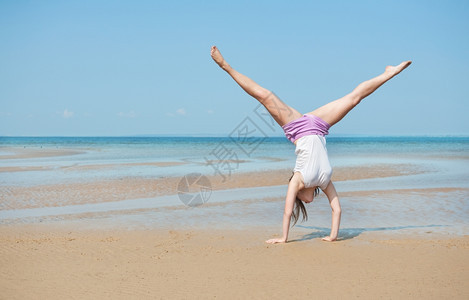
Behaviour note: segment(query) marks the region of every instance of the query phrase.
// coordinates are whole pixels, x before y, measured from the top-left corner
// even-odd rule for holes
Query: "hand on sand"
[[[332,242],[337,240],[337,238],[333,238],[329,236],[322,238],[322,241]]]
[[[413,62],[411,61],[405,61],[400,64],[396,66],[388,66],[385,68],[385,72],[387,72],[394,76],[398,74],[406,68]]]
[[[211,49],[211,56],[212,58],[221,68],[226,69],[226,68],[228,65],[224,59],[220,52],[216,46],[212,46]]]
[[[275,239],[270,239],[265,242],[268,243],[273,244],[278,243],[286,243],[286,239],[282,238],[273,238]]]

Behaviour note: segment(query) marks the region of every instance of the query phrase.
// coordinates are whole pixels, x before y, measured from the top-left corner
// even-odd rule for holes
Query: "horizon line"
[[[192,138],[196,137],[203,138],[230,138],[230,135],[206,134],[138,134],[134,135],[0,135],[0,138],[133,138],[156,137],[181,137]],[[384,134],[380,135],[370,134],[331,134],[326,137],[329,138],[352,137],[461,137],[461,138],[465,137],[469,138],[469,134],[440,134],[436,135],[424,134],[409,134],[405,135],[399,134]],[[270,136],[250,136],[256,138],[277,138],[286,137],[283,135],[274,135]]]

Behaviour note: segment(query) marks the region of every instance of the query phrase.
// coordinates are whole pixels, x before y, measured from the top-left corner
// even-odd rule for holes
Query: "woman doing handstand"
[[[331,180],[332,171],[327,154],[325,137],[328,133],[329,128],[337,123],[349,112],[365,98],[387,81],[394,77],[411,64],[411,61],[405,61],[396,66],[387,66],[382,74],[358,85],[352,92],[341,98],[305,114],[300,113],[284,103],[270,91],[262,87],[246,76],[233,69],[225,60],[215,45],[211,49],[211,56],[215,62],[235,80],[247,93],[259,101],[269,112],[275,120],[283,129],[287,138],[296,145],[295,152],[297,156],[296,163],[288,185],[283,218],[283,234],[281,238],[268,239],[266,243],[287,243],[290,223],[293,219],[293,226],[297,221],[301,210],[303,219],[307,218],[306,210],[302,202],[311,203],[319,191],[318,187],[327,195],[332,211],[332,223],[330,235],[322,239],[326,241],[335,241],[338,235],[341,216],[341,208],[336,190]]]

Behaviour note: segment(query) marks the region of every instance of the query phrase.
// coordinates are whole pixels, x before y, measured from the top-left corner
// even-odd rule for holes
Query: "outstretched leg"
[[[216,46],[212,46],[211,51],[211,55],[214,61],[224,70],[250,95],[259,101],[265,107],[280,126],[282,126],[289,122],[302,116],[299,112],[282,102],[275,94],[259,85],[251,79],[233,69],[225,60]]]
[[[366,97],[372,93],[387,81],[398,74],[410,65],[412,61],[405,61],[396,66],[387,66],[384,73],[376,77],[361,83],[349,94],[339,99],[329,103],[309,113],[318,116],[332,126],[338,122]]]

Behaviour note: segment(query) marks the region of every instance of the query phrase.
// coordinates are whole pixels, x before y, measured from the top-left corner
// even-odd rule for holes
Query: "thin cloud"
[[[174,112],[168,112],[167,111],[166,116],[171,117],[173,117],[177,115],[182,116],[188,115],[187,114],[187,113],[185,109],[184,108],[180,108],[178,109]]]
[[[128,112],[121,112],[117,113],[117,116],[125,118],[134,118],[138,115],[132,110]]]
[[[186,115],[186,112],[184,108],[180,108],[176,110],[176,114],[181,115]]]
[[[209,114],[214,114],[214,111],[210,109],[206,112]]]
[[[66,119],[70,118],[74,116],[74,112],[70,111],[67,109],[66,108],[62,114],[63,118],[67,118]]]

